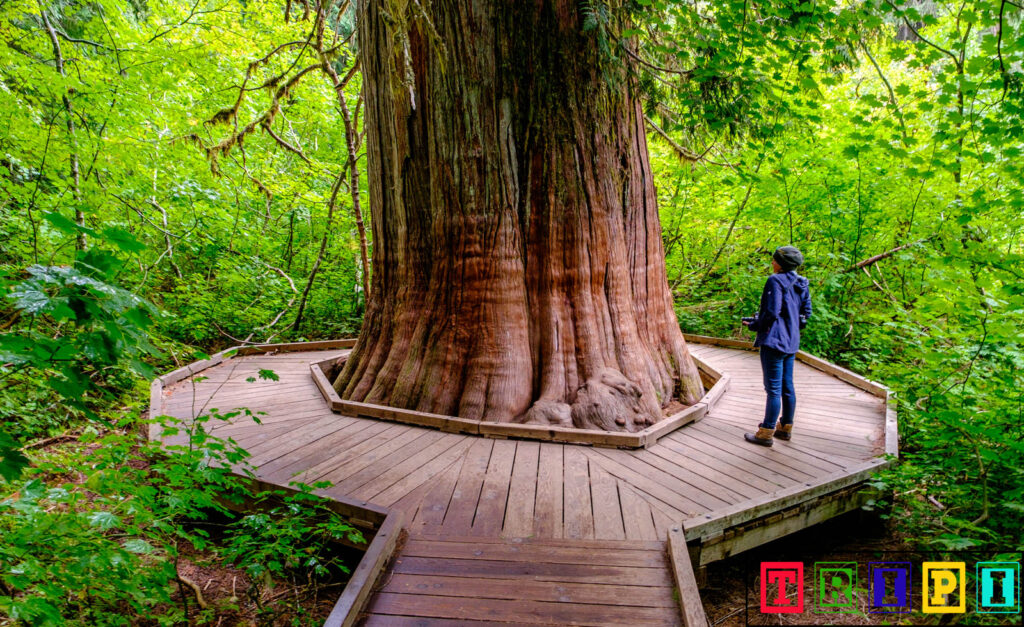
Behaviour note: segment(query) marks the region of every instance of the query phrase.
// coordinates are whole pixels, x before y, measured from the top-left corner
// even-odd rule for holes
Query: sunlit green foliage
[[[738,319],[754,311],[773,248],[790,243],[804,250],[816,312],[803,346],[890,385],[899,401],[903,463],[885,478],[906,510],[905,531],[946,548],[987,547],[1020,549],[1024,506],[1024,263],[1024,181],[1022,100],[1024,12],[1006,2],[800,5],[820,15],[797,33],[802,13],[787,14],[785,3],[674,4],[672,10],[695,14],[719,49],[714,58],[731,60],[703,66],[716,81],[739,82],[752,101],[735,105],[748,111],[729,127],[714,124],[701,89],[659,92],[649,108],[689,154],[706,156],[694,163],[663,141],[652,140],[671,281],[684,330],[708,334],[744,335]],[[762,18],[783,25],[773,41],[754,43],[740,16],[745,10],[747,24]],[[688,63],[701,64],[685,51],[695,44],[671,24],[659,36]]]

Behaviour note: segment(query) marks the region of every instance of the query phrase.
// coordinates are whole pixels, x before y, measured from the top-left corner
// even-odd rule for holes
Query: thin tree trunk
[[[346,101],[339,92],[339,102],[345,125],[345,135],[348,153],[350,183],[349,184],[354,216],[356,222],[359,240],[362,275],[362,285],[365,299],[369,299],[370,289],[370,269],[366,231],[363,220],[361,204],[359,171],[357,167],[358,155],[358,143],[357,132]]]
[[[75,202],[74,212],[76,224],[81,227],[85,227],[85,221],[81,193],[80,180],[79,151],[74,120],[73,106],[70,98],[71,90],[67,88],[61,97],[66,116],[66,126],[68,131],[69,151],[69,171],[72,183],[72,195]],[[40,14],[49,37],[53,51],[55,67],[62,78],[66,78],[63,56],[59,40],[47,14],[45,7],[39,1]],[[86,237],[84,231],[79,230],[76,236],[76,250],[81,251],[86,248]]]
[[[358,125],[354,120],[343,90],[355,73],[359,63],[355,63],[344,79],[338,75],[325,49],[323,36],[327,17],[323,12],[323,6],[319,5],[318,9],[315,44],[323,72],[331,83],[341,110],[345,127],[345,134],[350,180],[349,184],[354,216],[359,236],[362,277],[362,285],[365,299],[369,299],[370,277],[370,268],[366,229],[364,224],[361,205],[359,173],[357,168],[358,154],[358,147],[361,142],[358,131]],[[360,99],[355,106],[355,117],[357,121],[362,100]],[[344,12],[347,4],[340,9],[339,14]]]
[[[292,331],[299,331],[308,297],[326,251],[330,234],[332,230],[333,216],[339,191],[345,176],[344,169],[335,180],[328,203],[328,213],[320,246],[313,266],[301,295],[298,309],[295,320],[292,325]]]

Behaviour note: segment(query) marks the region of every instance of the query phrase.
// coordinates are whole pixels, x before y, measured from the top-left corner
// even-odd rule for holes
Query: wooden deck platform
[[[693,353],[731,378],[731,387],[706,417],[665,436],[648,449],[623,450],[539,441],[491,439],[331,413],[310,377],[309,363],[344,353],[337,349],[233,357],[165,387],[157,394],[162,413],[185,419],[216,407],[222,412],[242,407],[265,413],[258,424],[242,416],[216,426],[213,433],[233,439],[250,451],[259,479],[272,483],[330,481],[333,485],[322,493],[402,511],[410,537],[369,605],[367,624],[444,624],[447,620],[549,624],[676,624],[682,620],[666,541],[672,531],[685,534],[693,564],[698,567],[860,506],[857,486],[886,463],[885,450],[895,451],[895,414],[886,407],[887,392],[880,386],[798,362],[795,373],[798,401],[793,440],[767,449],[747,444],[741,435],[759,422],[764,400],[758,355],[748,350],[690,342]],[[259,369],[273,369],[279,381],[258,379]]]

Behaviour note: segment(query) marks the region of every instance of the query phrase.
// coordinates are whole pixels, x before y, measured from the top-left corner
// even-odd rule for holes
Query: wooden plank
[[[816,477],[843,468],[842,464],[830,462],[792,449],[785,450],[758,446],[745,442],[743,432],[752,430],[719,421],[706,420],[692,427],[692,435],[702,439],[713,446],[729,450],[741,449],[741,454],[749,459],[760,458],[782,472],[782,465],[799,472],[804,476]],[[784,474],[793,475],[787,469]]]
[[[208,421],[206,425],[208,432],[218,434],[218,437],[230,437],[241,438],[260,431],[289,425],[294,426],[321,419],[327,416],[332,416],[337,419],[342,417],[324,410],[314,412],[304,411],[291,415],[281,415],[283,414],[249,416],[244,413],[229,419]],[[188,423],[192,419],[184,419]]]
[[[859,442],[852,438],[830,438],[828,433],[814,429],[805,422],[794,427],[792,441],[776,441],[775,446],[779,451],[793,452],[798,451],[828,462],[847,466],[882,454],[883,444],[880,437],[872,441],[865,438]],[[754,431],[746,420],[727,416],[719,416],[717,424],[739,429],[739,433]]]
[[[197,398],[193,401],[181,396],[171,396],[171,402],[165,404],[166,411],[189,417],[213,413],[215,409],[220,414],[247,409],[253,412],[296,411],[300,409],[321,409],[320,404],[310,403],[309,395],[316,394],[314,390],[302,388],[278,390],[271,393],[257,393],[250,395],[242,394],[234,398],[228,398],[219,394],[204,398]]]
[[[760,498],[725,508],[716,512],[690,518],[683,524],[691,538],[708,537],[729,527],[793,505],[864,481],[877,472],[892,463],[882,458],[863,463],[860,467],[836,472],[812,482],[810,481],[767,494]]]
[[[705,402],[701,401],[689,407],[646,428],[639,433],[644,439],[644,446],[648,447],[654,444],[657,440],[665,435],[686,425],[701,419],[708,412],[708,407]]]
[[[563,534],[563,451],[565,447],[559,444],[547,443],[541,443],[538,467],[537,490],[535,505],[535,517],[534,530],[535,536],[545,538],[561,538]]]
[[[850,457],[848,450],[830,449],[823,451],[810,447],[807,443],[796,439],[790,442],[781,442],[772,447],[762,447],[748,443],[743,439],[743,434],[754,430],[740,424],[718,420],[711,427],[720,431],[714,435],[720,438],[717,444],[722,447],[738,447],[741,454],[751,459],[760,459],[759,463],[771,465],[788,475],[801,478],[789,471],[793,469],[801,472],[803,476],[816,477],[858,464],[872,456],[868,453]]]
[[[160,424],[155,420],[159,417],[164,415],[163,402],[163,396],[164,384],[160,378],[155,378],[150,385],[150,401],[148,419],[151,421],[147,428],[147,436],[150,441],[158,440],[161,436],[163,430]]]
[[[469,560],[439,558],[401,557],[395,563],[392,572],[397,573],[437,576],[449,576],[455,574],[459,576],[493,579],[578,583],[590,583],[671,587],[673,583],[667,569],[663,566],[658,568],[648,568],[613,566],[598,564],[555,564],[536,562],[514,562],[473,559]]]
[[[659,446],[648,450],[650,454],[643,456],[644,462],[706,493],[714,495],[720,500],[730,504],[761,494],[765,491],[750,486],[722,473],[713,467],[708,468],[666,446]],[[715,460],[713,466],[719,466],[720,462]]]
[[[842,367],[802,351],[798,351],[797,357],[800,361],[847,382],[876,396],[883,397],[888,390],[886,386],[870,380]]]
[[[480,432],[480,422],[456,417],[359,402],[340,400],[332,401],[331,406],[333,410],[347,415],[382,419],[431,428],[453,433],[476,434]]]
[[[648,503],[623,481],[617,480],[625,535],[627,540],[655,540],[659,537],[655,528],[651,508]]]
[[[471,439],[463,438],[449,449],[417,467],[411,472],[402,475],[396,471],[393,478],[398,476],[398,480],[375,494],[369,494],[374,489],[378,489],[380,485],[371,487],[364,487],[367,499],[386,507],[399,507],[399,500],[404,498],[407,494],[423,485],[458,459],[462,457],[471,443]],[[385,484],[382,478],[381,485]]]
[[[328,455],[312,453],[310,457],[310,466],[299,475],[308,483],[320,480],[340,480],[362,470],[378,459],[422,436],[428,432],[404,428],[396,424],[367,420],[365,425],[358,435],[359,443],[350,442],[348,446]]]
[[[762,492],[741,484],[733,488],[734,483],[727,478],[723,480],[721,475],[692,462],[667,447],[658,446],[647,450],[640,454],[622,451],[650,466],[701,493],[715,497],[716,502],[733,503]],[[716,505],[709,503],[708,508]],[[713,481],[709,476],[716,477]]]
[[[804,426],[819,427],[825,430],[831,429],[835,430],[842,429],[844,433],[862,437],[873,436],[879,436],[882,432],[883,417],[882,412],[871,415],[864,414],[859,416],[852,414],[842,416],[834,415],[839,412],[820,412],[808,407],[802,407],[799,400],[795,416],[795,423]],[[741,403],[730,399],[728,403],[722,403],[717,407],[712,417],[725,416],[731,416],[741,418],[754,427],[763,419],[763,403]]]
[[[197,397],[206,400],[212,395],[221,395],[230,400],[235,400],[250,395],[262,395],[284,390],[312,390],[315,385],[308,376],[299,377],[289,376],[288,372],[276,372],[278,380],[257,379],[257,371],[243,371],[239,370],[232,374],[231,378],[216,380],[205,380],[194,382],[188,380],[177,383],[168,388],[173,392],[185,390],[194,391]],[[250,377],[256,380],[249,381]]]
[[[335,417],[339,419],[344,418],[351,421],[341,429],[273,461],[265,463],[260,467],[260,473],[265,476],[291,477],[304,472],[313,466],[323,461],[335,459],[340,453],[368,437],[367,432],[368,425],[365,421],[339,416]]]
[[[465,452],[461,457],[450,464],[448,468],[434,478],[433,484],[423,498],[412,526],[414,530],[425,534],[437,532],[443,522],[447,510],[465,457]]]
[[[268,447],[272,449],[278,438],[285,438],[295,431],[307,428],[315,428],[324,424],[322,418],[313,418],[304,421],[288,422],[263,426],[259,429],[249,430],[243,433],[234,433],[229,436],[238,446],[244,449],[252,455],[254,452],[258,453],[263,448]],[[217,436],[223,438],[229,434],[220,431]]]
[[[732,385],[732,377],[728,374],[722,374],[719,379],[706,394],[702,400],[707,405],[707,411],[701,417],[712,411],[724,397],[730,389]]]
[[[472,525],[491,454],[495,441],[480,438],[473,441],[465,455],[455,487],[442,524],[445,533],[468,535]]]
[[[666,537],[670,528],[675,525],[681,524],[685,516],[674,517],[664,512],[657,508],[653,507],[651,509],[656,532],[659,537]]]
[[[341,400],[331,383],[327,378],[322,369],[324,362],[310,364],[310,372],[316,387],[320,392],[322,397],[330,406],[333,402]]]
[[[471,534],[476,535],[495,536],[499,535],[504,525],[505,512],[516,449],[516,441],[498,441],[494,444],[483,483],[472,526]]]
[[[724,489],[745,497],[751,498],[789,484],[789,480],[772,472],[765,476],[761,467],[749,463],[743,468],[733,465],[731,456],[709,454],[700,446],[695,446],[689,438],[682,437],[677,439],[666,439],[650,450],[651,454],[664,457],[684,469],[706,478],[711,482],[722,485]],[[740,464],[746,460],[739,459]]]
[[[477,620],[470,621],[459,619],[449,619],[433,617],[429,618],[416,616],[402,616],[379,614],[368,614],[362,623],[362,627],[485,627],[509,627],[510,623],[493,621]],[[516,627],[531,625],[538,625],[538,623],[517,623]]]
[[[451,434],[443,434],[423,449],[408,449],[389,458],[373,468],[375,477],[355,487],[350,483],[348,489],[351,495],[369,500],[397,483],[415,481],[417,472],[428,465],[434,474],[453,460],[451,448],[466,448],[472,442],[463,436]],[[437,463],[437,457],[450,457],[449,461],[443,464]]]
[[[372,613],[381,614],[411,615],[465,620],[496,619],[512,622],[541,622],[553,625],[666,625],[666,612],[664,608],[648,608],[624,606],[534,602],[528,604],[500,599],[473,599],[465,598],[453,599],[449,597],[430,595],[411,595],[387,593],[379,593],[374,598],[369,608]]]
[[[251,455],[249,461],[253,466],[257,467],[290,454],[294,455],[296,451],[325,437],[344,429],[349,424],[337,420],[337,417],[332,415],[327,418],[316,419],[298,428],[285,429],[284,434],[276,434],[274,438],[270,439],[248,449]]]
[[[563,482],[564,488],[563,537],[568,538],[581,538],[585,539],[594,538],[594,525],[591,501],[589,469],[588,458],[578,446],[566,446],[563,453],[564,457],[564,465]]]
[[[847,382],[876,396],[884,397],[885,393],[888,389],[883,385],[869,380],[853,372],[800,350],[797,354],[797,359],[802,362]],[[686,341],[739,349],[754,350],[751,342],[730,339],[684,334]]]
[[[655,483],[682,496],[691,503],[691,508],[683,511],[699,511],[724,506],[737,499],[727,500],[726,495],[716,494],[717,485],[706,490],[702,489],[696,484],[701,483],[659,457],[644,452],[602,450],[593,452],[592,458],[606,458],[634,471],[638,487],[645,489],[648,484]]]
[[[737,372],[743,374],[751,373],[759,371],[761,367],[757,352],[751,352],[732,350],[722,350],[709,359],[721,372]]]
[[[326,414],[331,413],[329,409],[323,405],[322,401],[310,396],[308,392],[291,397],[261,401],[258,407],[250,408],[254,412],[267,417],[313,412]],[[189,417],[200,414],[192,410],[205,410],[210,404],[203,405],[198,402],[194,404],[184,399],[180,404],[175,406],[174,415]],[[217,409],[223,413],[235,408],[213,405]],[[166,402],[167,397],[173,397],[177,393],[173,392],[165,392],[165,409],[167,409]]]
[[[838,498],[831,499],[819,505],[810,504],[806,510],[793,515],[775,519],[768,517],[763,523],[730,536],[719,542],[702,547],[700,561],[704,565],[731,556],[804,529],[861,507],[866,500],[867,496],[857,493],[851,493]]]
[[[456,543],[487,544],[527,544],[533,547],[553,547],[558,548],[568,546],[584,548],[607,550],[649,551],[663,554],[664,542],[656,540],[652,541],[576,539],[542,538],[533,537],[529,538],[508,538],[445,534],[427,536],[423,538],[432,542],[439,543],[452,542]]]
[[[668,589],[637,586],[592,584],[588,583],[562,583],[554,587],[551,583],[516,580],[511,587],[507,581],[452,576],[434,577],[394,574],[380,590],[389,593],[417,595],[426,590],[430,595],[515,600],[526,602],[533,601],[543,601],[576,604],[612,604],[623,606],[675,608],[676,602]]]
[[[884,440],[885,444],[885,454],[898,457],[899,453],[898,434],[898,426],[897,413],[894,407],[894,402],[890,398],[887,402],[885,432]]]
[[[826,423],[816,420],[798,417],[799,421],[794,422],[794,438],[801,435],[813,442],[820,440],[824,444],[830,444],[842,448],[863,449],[870,452],[880,448],[884,434],[879,423],[878,427],[869,430],[850,427],[832,422]],[[757,423],[752,427],[748,414],[720,409],[716,414],[716,419],[721,422],[728,423],[753,430]]]
[[[851,429],[866,431],[877,431],[883,421],[881,408],[868,411],[851,408],[845,410],[837,408],[824,409],[807,403],[805,399],[801,399],[798,392],[796,419],[804,423],[842,424]],[[764,397],[761,393],[758,399],[743,399],[736,397],[730,397],[716,407],[711,417],[717,416],[720,412],[727,412],[746,416],[748,420],[755,425],[762,420],[764,412]],[[834,404],[835,400],[829,403]]]
[[[165,387],[176,382],[217,365],[234,355],[238,347],[233,347],[219,352],[212,355],[207,359],[196,361],[163,375],[160,378]]]
[[[320,478],[334,483],[333,493],[353,494],[366,484],[393,470],[398,465],[406,462],[414,456],[420,456],[425,450],[432,454],[438,452],[438,448],[446,449],[451,445],[443,439],[445,434],[435,431],[426,430],[414,437],[408,437],[401,433],[397,434],[402,442],[401,446],[385,446],[386,453],[374,450],[348,462],[342,467],[336,468]]]
[[[596,540],[593,546],[577,546],[574,540],[564,540],[562,544],[534,544],[528,540],[523,542],[492,542],[480,543],[469,541],[460,542],[436,541],[431,537],[411,536],[402,551],[402,557],[413,557],[520,562],[530,563],[600,565],[646,568],[658,568],[664,566],[664,554],[661,550],[611,548]],[[599,560],[594,562],[598,553]]]
[[[252,345],[238,348],[238,354],[243,355],[247,355],[273,353],[280,353],[300,351],[310,351],[354,347],[356,343],[356,338],[346,339],[318,341]]]
[[[417,480],[412,486],[404,486],[397,498],[386,498],[379,496],[371,497],[374,502],[392,511],[401,511],[406,520],[413,519],[418,512],[422,499],[431,487],[431,480],[435,474],[432,470],[430,476],[420,477],[418,473],[407,478],[411,479],[416,476]]]
[[[752,445],[741,441],[726,440],[717,432],[700,432],[693,428],[689,428],[684,436],[675,436],[670,440],[666,439],[663,444],[667,446],[676,446],[670,442],[680,444],[684,443],[693,450],[698,448],[723,463],[740,469],[750,476],[760,476],[782,486],[789,485],[795,481],[805,481],[828,471],[801,472],[781,463],[776,463],[776,458],[783,455],[776,451],[774,456],[765,456],[757,451],[752,452]],[[833,470],[841,469],[841,466],[833,465]]]
[[[619,458],[604,456],[596,456],[592,458],[600,464],[604,469],[620,479],[625,480],[637,490],[655,497],[671,509],[692,514],[709,509],[680,492],[682,491],[693,492],[692,487],[682,487],[674,485],[674,481],[671,477],[665,478],[662,473],[648,466],[652,472],[646,474],[642,465],[637,465],[633,459]],[[726,503],[715,500],[722,506]]]
[[[508,423],[485,422],[480,422],[479,433],[489,437],[514,437],[566,443],[632,448],[638,448],[644,446],[645,438],[641,433],[610,432],[600,430]]]
[[[596,539],[603,539],[624,540],[625,536],[623,516],[616,479],[602,469],[596,463],[590,462],[589,469],[594,527],[594,534]]]
[[[713,383],[718,381],[724,374],[713,365],[697,354],[692,354],[693,361],[702,375],[706,375]]]
[[[693,334],[684,334],[682,335],[687,343],[694,343],[733,348],[739,348],[749,350],[754,350],[752,341],[712,337]]]
[[[668,535],[667,548],[670,562],[679,595],[679,602],[683,627],[707,627],[709,623],[703,607],[686,540],[682,527],[677,525],[671,528]]]
[[[352,573],[341,595],[324,623],[324,627],[350,627],[355,625],[361,612],[369,599],[374,584],[386,563],[391,559],[399,538],[403,520],[400,513],[390,513],[384,521],[364,555]]]
[[[521,441],[517,443],[514,464],[509,488],[508,499],[502,536],[507,537],[527,537],[533,535],[535,506],[538,480],[538,469],[540,450],[540,443],[536,442]]]

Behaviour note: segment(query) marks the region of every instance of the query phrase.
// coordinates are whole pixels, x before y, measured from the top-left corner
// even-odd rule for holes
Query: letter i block
[[[912,566],[910,562],[870,562],[869,566],[871,586],[872,601],[869,612],[886,614],[911,612],[911,574]]]
[[[982,613],[1017,613],[1021,612],[1020,599],[1020,564],[1016,562],[977,562],[976,567],[976,595],[977,612]]]

